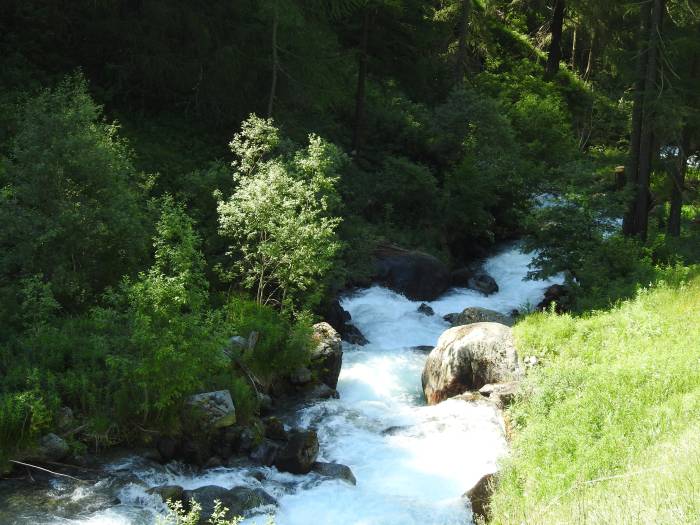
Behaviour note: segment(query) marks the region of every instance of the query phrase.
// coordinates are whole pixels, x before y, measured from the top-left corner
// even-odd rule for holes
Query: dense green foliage
[[[493,502],[494,523],[696,523],[700,517],[698,486],[700,447],[697,437],[700,378],[697,367],[700,336],[700,326],[694,321],[700,311],[700,279],[693,277],[683,285],[678,275],[674,281],[641,291],[638,296],[609,311],[598,311],[579,319],[569,315],[539,314],[529,317],[515,328],[519,346],[526,355],[535,355],[545,364],[530,373],[519,402],[509,412],[516,431],[511,457],[506,461]]]
[[[179,431],[182,398],[205,389],[230,388],[241,420],[258,411],[257,383],[268,387],[308,361],[312,321],[339,289],[369,281],[375,247],[385,241],[434,253],[456,268],[483,256],[500,241],[523,237],[538,254],[534,276],[566,272],[575,313],[608,307],[654,281],[678,279],[700,260],[698,206],[700,7],[695,0],[593,1],[567,0],[563,18],[555,20],[555,1],[465,0],[291,0],[186,2],[182,0],[77,1],[62,5],[41,0],[9,0],[0,19],[0,326],[0,460],[23,455],[45,433],[58,428],[60,409],[70,407],[76,416],[73,446],[97,446]],[[246,336],[260,334],[252,352],[228,347],[232,335]],[[572,318],[536,317],[528,323],[561,323],[576,331]],[[653,32],[645,19],[665,13]],[[534,206],[544,192],[552,205]]]

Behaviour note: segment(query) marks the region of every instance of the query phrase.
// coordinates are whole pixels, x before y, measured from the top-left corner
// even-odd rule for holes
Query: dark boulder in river
[[[499,289],[498,285],[493,277],[483,272],[479,272],[468,280],[468,288],[478,291],[486,295],[489,295],[498,291]]]
[[[404,295],[411,300],[429,301],[435,299],[445,292],[450,285],[450,273],[445,264],[433,256],[421,252],[408,250],[392,245],[386,245],[377,249],[375,253],[375,281],[395,291]]]
[[[277,505],[277,501],[265,491],[259,488],[253,489],[246,487],[235,487],[230,490],[219,486],[209,485],[192,490],[185,491],[184,496],[189,505],[194,500],[201,506],[199,524],[208,523],[215,509],[215,501],[221,501],[221,506],[229,509],[224,518],[230,520],[238,516],[248,515],[252,509],[270,505]]]
[[[499,323],[483,322],[448,329],[440,337],[436,346],[429,355],[426,361],[422,376],[422,384],[428,404],[436,404],[444,400],[471,390],[476,390],[489,383],[501,383],[517,380],[522,376],[522,370],[514,344],[511,328]]]
[[[356,485],[356,479],[350,467],[337,463],[315,462],[312,468],[313,471],[325,477],[342,480],[352,485]]]
[[[313,465],[317,458],[319,451],[319,442],[315,431],[309,430],[301,431],[290,432],[288,441],[278,452],[274,464],[279,470],[297,474],[306,474],[312,470]]]
[[[341,339],[355,345],[366,345],[368,341],[357,327],[351,323],[351,317],[350,313],[343,309],[338,300],[336,299],[326,308],[324,317],[327,323],[331,325],[340,335]]]

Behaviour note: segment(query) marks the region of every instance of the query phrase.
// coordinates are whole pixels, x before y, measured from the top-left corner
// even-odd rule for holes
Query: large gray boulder
[[[411,300],[420,301],[430,301],[435,299],[445,292],[449,287],[451,278],[450,273],[446,265],[436,258],[428,254],[416,251],[411,251],[395,246],[390,245],[381,247],[375,251],[375,280],[381,284],[395,291],[404,295]]]
[[[507,382],[517,380],[522,376],[522,370],[514,343],[511,328],[499,323],[484,322],[451,328],[444,332],[439,339],[437,345],[428,356],[422,375],[422,383],[427,402],[432,405],[470,390],[477,390],[486,384]]]
[[[480,322],[494,322],[510,326],[514,325],[514,319],[511,317],[496,311],[478,307],[468,307],[459,313],[448,314],[443,318],[454,326],[466,325]]]
[[[311,367],[316,373],[319,380],[334,390],[337,386],[338,379],[342,365],[342,359],[343,353],[340,335],[331,325],[325,322],[321,322],[313,325],[313,338],[316,344],[311,353]]]
[[[201,429],[210,428],[218,429],[234,425],[236,421],[236,413],[230,392],[227,390],[221,390],[193,395],[186,399],[186,417],[195,419],[197,424],[201,425]]]
[[[311,471],[319,452],[319,444],[316,432],[312,430],[290,432],[287,443],[277,453],[274,464],[280,471],[284,471],[296,474],[306,474]]]
[[[213,485],[209,485],[192,490],[184,491],[184,498],[188,504],[195,500],[201,507],[199,523],[204,525],[210,519],[215,508],[215,501],[220,501],[222,506],[228,508],[225,518],[230,520],[238,516],[245,516],[251,514],[251,510],[261,507],[278,504],[276,500],[261,488],[252,489],[247,487],[235,487],[231,489]]]

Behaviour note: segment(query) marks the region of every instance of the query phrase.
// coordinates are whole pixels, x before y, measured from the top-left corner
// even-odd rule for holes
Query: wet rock
[[[306,367],[302,366],[297,368],[291,373],[289,378],[291,383],[294,385],[303,385],[308,383],[311,381],[312,377],[311,371]]]
[[[350,313],[343,309],[338,299],[332,301],[325,311],[324,317],[327,323],[331,325],[339,334],[341,339],[350,343],[361,346],[367,344],[368,341],[357,327],[350,323],[351,319]]]
[[[49,433],[41,438],[35,451],[31,458],[32,459],[39,462],[59,462],[67,458],[70,454],[70,447],[64,439],[53,433]]]
[[[498,291],[499,289],[498,285],[493,277],[483,272],[481,272],[476,274],[468,280],[468,288],[478,291],[486,295],[489,295]]]
[[[331,325],[325,322],[321,322],[313,325],[313,337],[316,345],[311,352],[311,365],[319,380],[331,388],[335,389],[337,385],[339,375],[342,365],[342,358],[343,354],[340,335]]]
[[[463,267],[452,271],[451,276],[451,286],[456,287],[462,287],[464,288],[469,286],[469,280],[473,277],[475,273],[473,269],[467,267]]]
[[[186,413],[185,417],[196,419],[198,424],[205,428],[224,428],[234,425],[236,421],[236,417],[235,408],[229,390],[221,390],[219,391],[209,392],[193,395],[186,399]]]
[[[382,431],[382,435],[395,435],[400,433],[410,428],[409,426],[403,425],[394,425],[396,426],[391,426],[387,428]]]
[[[411,347],[411,351],[412,350],[424,353],[428,353],[432,351],[434,347],[429,345],[421,345],[417,346]]]
[[[280,446],[279,444],[267,439],[266,439],[254,448],[249,455],[250,459],[264,466],[272,466],[275,462]]]
[[[503,324],[507,326],[512,326],[514,322],[513,318],[496,311],[478,307],[468,307],[460,313],[454,313],[445,315],[443,319],[451,323],[452,326],[466,325],[478,322],[494,322]]]
[[[148,449],[144,451],[141,455],[144,459],[158,463],[163,462],[162,457],[160,453],[157,449],[153,448],[154,449]]]
[[[276,417],[270,417],[263,419],[264,433],[265,437],[269,439],[281,441],[286,441],[288,437],[287,431],[285,430],[284,425],[280,419]]]
[[[210,519],[215,508],[215,501],[220,501],[222,506],[229,509],[224,518],[230,520],[235,517],[250,515],[252,510],[262,506],[277,505],[277,501],[261,488],[252,489],[245,487],[235,487],[230,490],[220,486],[211,485],[183,492],[188,504],[195,500],[201,507],[199,524],[205,524]]]
[[[312,471],[313,471],[325,477],[342,480],[352,485],[356,485],[356,479],[350,467],[342,464],[321,462],[315,462],[312,467]]]
[[[476,390],[489,383],[499,383],[517,380],[522,376],[522,370],[514,344],[511,327],[496,323],[475,323],[449,329],[442,334],[437,345],[431,352],[426,361],[422,376],[422,384],[428,404],[434,404],[469,390]]]
[[[430,301],[435,299],[445,292],[450,285],[450,274],[445,264],[436,258],[428,254],[416,251],[412,251],[392,245],[386,245],[376,249],[375,280],[379,283],[406,296],[409,300],[422,301]]]
[[[159,452],[162,462],[166,463],[172,460],[176,457],[178,445],[178,441],[174,438],[169,436],[162,436],[158,438],[156,445],[157,451]]]
[[[177,452],[176,457],[189,464],[204,467],[212,455],[212,448],[207,435],[197,435],[195,436],[184,436],[180,442]]]
[[[500,409],[505,409],[513,402],[517,393],[519,386],[519,382],[515,381],[511,382],[498,384],[485,384],[479,391],[483,396],[487,397]]]
[[[474,518],[480,518],[485,521],[488,521],[490,517],[489,510],[490,502],[496,481],[496,474],[486,474],[470,489],[463,495],[470,503]]]
[[[319,384],[311,385],[302,393],[301,398],[303,402],[312,402],[320,400],[333,399],[339,398],[338,391],[323,383],[317,383]]]
[[[305,474],[311,471],[313,465],[318,455],[319,449],[318,439],[315,431],[310,430],[304,431],[295,431],[290,433],[288,441],[284,447],[279,450],[274,464],[279,470],[297,474]]]
[[[418,308],[417,311],[427,316],[433,316],[435,313],[433,309],[428,305],[426,303],[422,303]]]
[[[213,456],[207,460],[204,465],[204,469],[209,469],[218,468],[223,466],[223,462],[221,458],[217,456]]]
[[[341,335],[342,339],[348,342],[348,343],[360,346],[363,346],[369,343],[369,341],[355,325],[351,324],[346,324],[344,332]]]
[[[176,485],[163,485],[151,488],[146,491],[148,494],[160,496],[163,502],[171,501],[172,502],[178,502],[176,501],[184,502],[185,500],[183,487]]]

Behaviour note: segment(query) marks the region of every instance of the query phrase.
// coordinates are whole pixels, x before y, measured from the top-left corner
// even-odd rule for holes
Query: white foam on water
[[[501,418],[492,406],[453,399],[431,407],[424,405],[421,386],[421,374],[427,353],[410,348],[422,345],[433,345],[448,326],[441,316],[475,305],[505,313],[539,302],[546,287],[561,280],[525,281],[532,257],[514,245],[486,261],[485,270],[497,280],[500,291],[488,297],[468,289],[454,289],[430,304],[437,315],[426,316],[416,311],[420,303],[381,287],[371,287],[343,299],[342,304],[370,343],[363,347],[344,344],[343,365],[338,384],[340,399],[320,402],[299,412],[297,425],[317,428],[321,447],[320,460],[334,461],[350,466],[357,480],[356,487],[337,480],[323,480],[316,476],[298,476],[264,468],[267,478],[260,484],[247,475],[243,469],[220,468],[197,474],[183,467],[158,469],[132,458],[112,465],[113,471],[128,471],[135,479],[117,492],[122,504],[76,520],[58,520],[53,523],[107,524],[152,523],[163,508],[157,497],[146,495],[146,488],[163,484],[177,484],[189,489],[213,484],[228,488],[239,485],[262,486],[280,501],[274,520],[277,525],[398,525],[462,525],[471,521],[471,513],[462,496],[481,476],[495,470],[499,459],[507,452]],[[244,523],[265,525],[268,518],[260,515]]]

